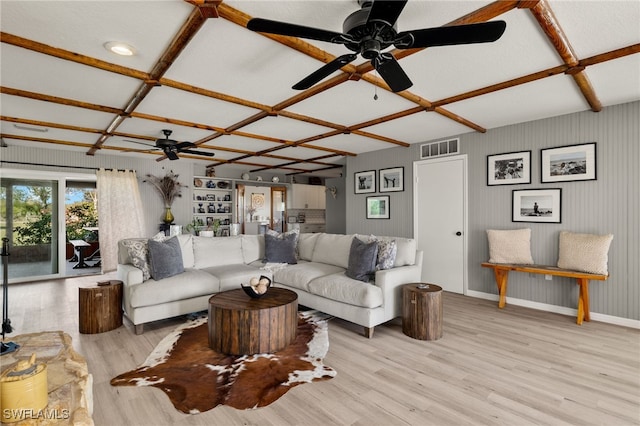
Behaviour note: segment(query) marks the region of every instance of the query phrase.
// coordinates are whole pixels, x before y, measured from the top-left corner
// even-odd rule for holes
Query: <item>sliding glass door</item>
[[[59,205],[58,200],[59,180],[24,178],[9,178],[3,177],[0,183],[0,237],[9,239],[8,274],[9,279],[31,278],[54,276],[59,274]]]
[[[0,172],[0,237],[9,239],[8,276],[10,283],[31,281],[77,275],[97,274],[101,272],[98,258],[90,257],[97,254],[97,215],[95,211],[95,175],[2,168]],[[73,248],[67,241],[75,239],[86,242],[90,250],[85,250],[90,268],[76,269],[75,267],[79,262],[71,257],[74,253]],[[0,274],[4,267],[0,261]],[[68,254],[67,246],[71,246]]]

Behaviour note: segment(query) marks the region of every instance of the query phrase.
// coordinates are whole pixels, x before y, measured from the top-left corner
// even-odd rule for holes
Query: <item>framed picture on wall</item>
[[[487,156],[487,186],[499,185],[524,184],[531,183],[531,151],[521,151]]]
[[[376,173],[374,169],[370,171],[366,171],[358,172],[354,173],[355,189],[356,194],[368,193],[372,193],[376,192]]]
[[[404,191],[404,167],[394,167],[396,168],[381,169],[379,172],[379,192],[387,192]]]
[[[561,188],[554,188],[552,189],[522,190],[512,190],[512,222],[561,223]]]
[[[389,196],[367,196],[366,199],[366,219],[390,219],[390,202]]]
[[[254,209],[258,210],[264,207],[265,205],[265,194],[263,193],[252,193],[251,196],[251,205]]]
[[[584,144],[565,146],[541,150],[541,183],[556,182],[561,182],[587,180],[596,180],[596,142]]]

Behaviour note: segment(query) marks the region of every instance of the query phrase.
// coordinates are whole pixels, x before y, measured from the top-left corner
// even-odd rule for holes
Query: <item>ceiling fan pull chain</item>
[[[377,85],[374,85],[374,95],[373,99],[376,100],[378,100],[377,89]],[[379,76],[377,72],[377,70],[373,71],[375,72],[377,78],[379,78]]]

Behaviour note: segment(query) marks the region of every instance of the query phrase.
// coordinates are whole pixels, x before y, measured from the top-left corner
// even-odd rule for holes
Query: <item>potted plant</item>
[[[187,224],[185,229],[189,232],[193,231],[196,236],[199,236],[200,232],[204,226],[204,224],[201,218],[195,218],[188,224]]]
[[[212,231],[213,229],[214,236],[220,236],[219,233],[219,229],[221,225],[221,223],[220,219],[215,219],[212,224]]]

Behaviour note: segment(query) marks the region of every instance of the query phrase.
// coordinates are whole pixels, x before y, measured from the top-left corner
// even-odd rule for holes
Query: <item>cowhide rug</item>
[[[122,374],[110,380],[112,386],[152,386],[163,390],[169,397],[175,408],[181,412],[195,414],[209,410],[219,405],[226,405],[239,409],[250,409],[266,406],[279,398],[296,385],[330,379],[336,375],[335,370],[323,365],[322,361],[329,348],[327,325],[328,317],[316,312],[299,313],[297,337],[291,345],[276,353],[245,356],[224,355],[216,352],[208,347],[208,326],[206,317],[193,320],[179,327],[162,340],[141,366],[134,370]]]

